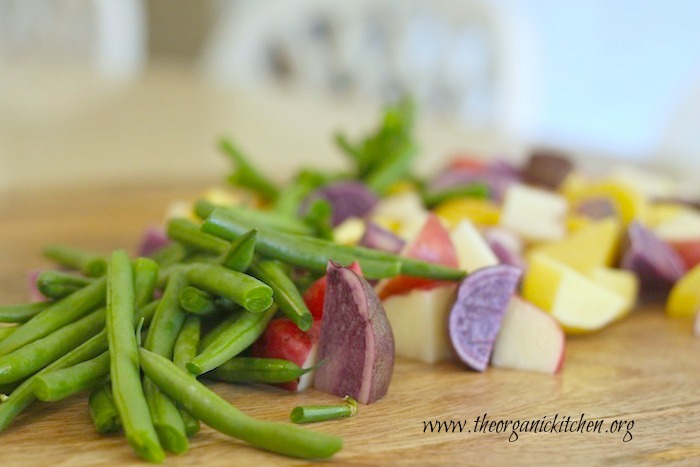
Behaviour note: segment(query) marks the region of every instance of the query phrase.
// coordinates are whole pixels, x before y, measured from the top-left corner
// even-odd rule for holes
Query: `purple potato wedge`
[[[390,231],[381,227],[373,222],[368,222],[365,232],[359,242],[359,245],[365,247],[397,254],[402,250],[406,243],[402,238]]]
[[[527,183],[548,189],[553,190],[557,189],[574,167],[573,163],[565,153],[556,150],[548,149],[539,149],[532,152],[524,169],[524,177]]]
[[[301,211],[304,214],[313,201],[320,198],[328,201],[332,209],[332,226],[334,227],[351,217],[357,217],[362,218],[369,214],[378,202],[377,196],[362,183],[358,181],[340,181],[321,187],[308,196],[302,204]]]
[[[329,262],[327,273],[327,284],[318,350],[318,361],[323,362],[316,370],[315,379],[315,387],[322,391],[343,397],[347,395],[364,404],[369,404],[383,397],[387,392],[393,372],[395,355],[394,338],[392,330],[382,305],[374,290],[365,279],[350,269]]]
[[[480,269],[466,277],[460,285],[458,291],[457,298],[449,314],[448,323],[449,334],[452,345],[459,359],[473,370],[484,371],[489,363],[495,341],[500,330],[501,324],[509,302],[520,280],[523,271],[519,268],[507,265],[497,265]]]
[[[638,222],[634,221],[628,226],[628,247],[623,256],[621,264],[622,268],[634,272],[639,278],[643,288],[666,290],[686,273],[686,268],[682,259],[674,249],[651,231]]]

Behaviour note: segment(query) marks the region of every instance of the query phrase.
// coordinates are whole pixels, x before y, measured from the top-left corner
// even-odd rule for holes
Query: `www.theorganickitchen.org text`
[[[557,414],[544,416],[538,419],[500,419],[490,418],[487,413],[476,417],[471,421],[467,419],[457,420],[423,420],[423,433],[474,433],[478,434],[497,433],[508,433],[508,442],[516,442],[523,433],[549,434],[559,433],[620,434],[622,442],[629,442],[633,439],[632,431],[634,424],[634,420],[623,420],[587,419],[585,415],[575,416]]]

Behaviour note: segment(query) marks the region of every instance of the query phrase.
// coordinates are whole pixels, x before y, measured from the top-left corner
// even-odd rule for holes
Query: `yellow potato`
[[[621,295],[602,286],[591,279],[562,263],[540,254],[532,255],[523,286],[523,297],[553,316],[567,333],[572,334],[588,333],[601,329],[624,315],[628,309],[626,301]]]
[[[614,218],[605,218],[607,219],[592,222],[569,235],[565,239],[538,245],[530,250],[529,255],[542,254],[561,262],[584,274],[589,274],[598,267],[611,266],[617,254],[621,233],[621,224]]]
[[[625,312],[623,316],[632,311],[636,305],[638,297],[639,287],[639,281],[637,276],[630,271],[605,267],[600,267],[593,270],[590,277],[598,284],[620,295],[625,301]]]
[[[575,188],[569,188],[565,194],[572,202],[574,206],[588,199],[602,198],[606,198],[612,201],[620,218],[625,225],[635,219],[644,220],[646,215],[647,205],[646,197],[640,192],[632,187],[616,181],[604,181],[606,180],[585,186],[578,186]]]
[[[666,312],[670,317],[685,318],[692,318],[700,307],[700,264],[685,274],[673,287],[670,293],[667,301]]]
[[[457,198],[442,203],[435,208],[434,212],[445,220],[448,224],[450,228],[454,227],[461,221],[465,219],[469,220],[477,224],[486,225],[498,225],[500,217],[500,209],[498,205],[488,200],[469,198]]]

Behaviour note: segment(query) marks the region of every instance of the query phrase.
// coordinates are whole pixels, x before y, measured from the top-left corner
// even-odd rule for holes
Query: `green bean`
[[[304,222],[313,227],[315,233],[319,238],[332,240],[333,236],[332,219],[333,210],[331,205],[326,199],[318,198],[311,202],[306,213],[303,218]]]
[[[192,266],[187,273],[187,279],[193,285],[203,290],[218,296],[224,297],[242,306],[247,310],[253,312],[261,312],[269,308],[273,301],[273,291],[269,286],[246,274],[230,270],[218,265],[211,265],[201,264]]]
[[[99,386],[103,386],[109,379],[110,359],[108,350],[94,358],[70,367],[52,371],[37,377],[34,382],[34,391],[37,398],[43,401],[56,401],[61,400],[84,390],[88,390]]]
[[[133,261],[134,293],[135,301],[134,305],[137,310],[151,302],[153,298],[153,294],[157,284],[159,273],[159,265],[153,260],[148,258],[140,257]]]
[[[200,230],[199,226],[190,220],[183,218],[174,218],[169,221],[167,227],[167,233],[168,237],[181,243],[191,249],[217,254],[223,254],[229,247],[228,243],[217,237],[205,233]]]
[[[18,326],[0,326],[0,340],[8,336],[14,332],[20,327]]]
[[[35,378],[52,371],[73,366],[79,363],[93,358],[108,350],[108,343],[107,334],[104,330],[54,362],[25,381],[13,391],[9,398],[4,404],[0,404],[0,432],[4,431],[11,422],[29,405],[35,400],[33,385]],[[159,301],[158,299],[137,312],[137,323],[143,318],[146,323],[150,322],[152,316]]]
[[[346,136],[337,132],[334,136],[335,142],[343,152],[352,158],[358,167],[358,175],[363,176],[372,160],[368,160],[367,153],[360,150],[348,140]]]
[[[52,302],[46,301],[14,305],[0,306],[0,323],[23,323],[28,321],[52,304]]]
[[[313,238],[286,234],[267,229],[259,228],[255,248],[257,252],[264,256],[320,272],[324,272],[330,259],[347,266],[357,260],[360,264],[366,277],[373,279],[397,276],[401,271],[401,265],[398,257],[379,259],[358,258],[356,254],[343,249],[331,242],[319,239],[317,244],[309,245],[308,240]],[[232,240],[251,229],[251,225],[243,221],[227,211],[218,209],[203,223],[202,230],[228,240]]]
[[[192,374],[199,375],[214,369],[237,355],[255,342],[260,335],[264,332],[267,325],[276,312],[276,307],[270,307],[267,311],[260,313],[252,313],[245,310],[207,346],[203,348],[202,352],[193,359],[187,363],[187,368]]]
[[[158,250],[149,256],[150,258],[156,262],[161,268],[166,268],[177,264],[183,261],[188,256],[188,252],[184,245],[183,245],[178,242],[171,242],[171,243]]]
[[[234,185],[245,187],[257,192],[266,199],[275,200],[279,194],[278,190],[272,182],[268,180],[254,167],[249,163],[237,147],[228,139],[222,139],[220,142],[220,147],[225,154],[230,158],[237,168],[229,178],[229,182]]]
[[[132,269],[128,256],[124,250],[113,252],[108,262],[107,304],[106,327],[110,353],[110,372],[114,401],[121,419],[128,442],[139,456],[152,462],[162,462],[165,456],[150,416],[140,377],[136,338],[134,332],[134,289]]]
[[[3,432],[12,421],[28,406],[35,400],[33,387],[35,378],[51,371],[72,366],[83,361],[93,358],[107,350],[107,341],[105,338],[105,333],[100,333],[66,354],[33,376],[26,380],[11,393],[9,397],[4,403],[0,404],[0,432]]]
[[[186,316],[180,305],[179,297],[181,292],[186,286],[185,275],[183,271],[176,271],[169,279],[159,306],[154,316],[143,347],[167,358],[172,358],[174,346]],[[175,403],[162,393],[150,379],[146,378],[144,384],[146,398],[156,431],[165,449],[178,454],[186,452],[189,446],[182,417]]]
[[[239,309],[227,316],[205,335],[201,340],[199,344],[199,350],[200,352],[207,347],[216,339],[238,319],[242,310]]]
[[[441,190],[436,192],[424,191],[422,196],[424,204],[429,208],[431,208],[445,201],[453,198],[466,197],[483,199],[488,198],[490,191],[488,185],[478,182],[465,185],[457,186]]]
[[[45,297],[55,299],[62,298],[94,282],[94,279],[88,278],[83,276],[61,271],[50,271],[44,271],[37,277],[37,288]]]
[[[82,289],[52,304],[31,319],[15,332],[0,342],[0,356],[7,354],[15,350],[47,335],[66,325],[83,317],[95,309],[103,305],[105,301],[105,279],[101,278]]]
[[[347,396],[344,398],[345,404],[337,405],[311,406],[298,406],[293,409],[290,415],[290,420],[294,423],[308,423],[325,421],[341,419],[350,417],[356,413],[357,409],[357,402],[352,398]]]
[[[329,259],[347,266],[355,261],[359,262],[365,277],[372,279],[395,276],[399,273],[406,275],[442,280],[459,280],[465,276],[464,271],[367,248],[335,244],[327,240],[310,237],[285,234],[265,229],[259,229],[256,250],[262,255],[320,272],[324,272]],[[229,212],[217,210],[203,223],[202,230],[230,241],[248,230],[250,226]]]
[[[97,343],[101,343],[105,351],[93,359],[86,360],[70,367],[57,369],[42,376],[38,374],[37,379],[45,379],[51,395],[39,398],[43,400],[60,400],[84,389],[89,389],[91,381],[97,381],[109,378],[109,356],[106,332],[104,330],[94,336]],[[144,321],[149,324],[160,300],[156,300],[144,307],[136,315],[136,322]],[[89,340],[76,349],[86,346]],[[35,393],[38,388],[34,387]],[[44,384],[40,382],[35,384]]]
[[[42,338],[36,340],[14,351],[0,357],[0,384],[11,383],[18,381],[38,371],[68,352],[99,332],[104,327],[105,317],[105,310],[101,308],[87,316],[65,326]]]
[[[302,458],[329,458],[342,448],[342,439],[331,435],[304,430],[296,426],[282,423],[257,420],[241,412],[219,396],[168,360],[144,349],[140,349],[139,354],[143,370],[163,391],[185,407],[189,412],[209,426],[225,434],[245,441],[258,448],[290,456]]]
[[[257,239],[257,229],[252,229],[237,237],[232,241],[221,263],[228,269],[240,272],[245,272],[249,267],[253,260],[255,248],[255,244]]]
[[[105,274],[107,267],[106,261],[104,257],[96,253],[65,245],[48,245],[43,251],[44,256],[55,261],[60,265],[68,268],[77,270],[90,277],[99,277]]]
[[[275,203],[274,210],[280,215],[292,218],[297,217],[300,207],[307,196],[324,182],[318,178],[303,172],[296,177],[294,181],[286,186],[280,194]]]
[[[393,255],[379,250],[361,247],[344,245],[335,245],[336,250],[358,258],[358,262],[362,265],[362,258],[374,260],[386,260],[392,258],[400,263],[401,273],[405,275],[429,278],[439,280],[461,280],[465,275],[464,271],[448,267],[411,258]],[[309,248],[322,248],[328,245],[328,241],[321,239],[309,237],[303,239]],[[363,268],[364,276],[369,277],[365,272]]]
[[[411,163],[417,153],[417,147],[411,144],[406,144],[390,156],[385,158],[372,168],[365,178],[365,182],[368,187],[380,195],[385,194],[390,187],[396,182],[406,176],[409,171]]]
[[[307,331],[311,326],[313,322],[313,316],[306,305],[302,296],[296,286],[286,274],[282,267],[275,261],[264,260],[256,263],[251,267],[251,274],[270,286],[274,293],[274,300],[283,314],[296,324],[303,331]]]
[[[199,316],[192,316],[187,317],[177,338],[173,352],[173,362],[182,369],[186,369],[186,363],[195,357],[197,353],[199,344],[201,328],[201,322]],[[200,422],[185,409],[180,406],[180,411],[185,427],[185,431],[188,437],[192,436],[200,430]]]
[[[201,319],[197,316],[190,315],[185,320],[175,343],[173,351],[173,362],[180,367],[186,369],[186,364],[196,356],[198,349],[200,339],[201,327]]]
[[[20,384],[16,383],[10,383],[12,384],[0,385],[0,404],[4,402],[10,397],[6,394],[8,394],[12,393],[21,383]]]
[[[302,221],[296,218],[296,214],[293,216],[283,216],[278,212],[252,209],[241,206],[219,206],[214,204],[207,200],[200,200],[195,203],[195,214],[200,218],[205,219],[215,210],[220,208],[231,212],[236,216],[244,220],[249,223],[254,227],[262,227],[282,232],[303,235],[314,235],[314,229]]]
[[[120,418],[116,407],[114,401],[111,388],[109,384],[104,384],[93,389],[90,394],[89,401],[89,410],[91,417],[98,432],[102,434],[115,432],[120,430],[122,426]]]
[[[282,359],[270,358],[236,357],[224,363],[209,374],[213,378],[222,381],[234,383],[261,383],[274,384],[295,381],[304,374],[312,370],[314,368],[301,368],[295,363],[291,361]]]
[[[182,309],[189,313],[204,316],[213,314],[217,310],[216,297],[207,292],[192,286],[189,286],[182,289],[179,298],[180,305]]]

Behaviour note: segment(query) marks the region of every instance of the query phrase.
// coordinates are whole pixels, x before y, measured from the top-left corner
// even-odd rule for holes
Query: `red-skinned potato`
[[[306,332],[300,330],[297,325],[287,318],[276,318],[270,322],[262,336],[255,343],[252,350],[253,357],[268,358],[279,358],[292,361],[302,368],[310,368],[316,364],[317,349],[320,332],[320,321],[314,321],[311,328]],[[314,370],[303,375],[296,381],[278,384],[278,386],[291,391],[301,391],[311,386]]]
[[[304,292],[303,297],[305,303],[313,316],[314,320],[320,320],[323,315],[323,309],[325,297],[327,279],[325,275],[315,282]],[[362,271],[359,263],[354,262],[348,267],[362,276]]]
[[[421,230],[413,242],[407,246],[403,256],[422,260],[428,262],[458,268],[459,264],[457,255],[449,234],[436,215],[431,213],[427,218]],[[379,297],[383,300],[393,295],[405,294],[414,289],[429,289],[443,285],[442,281],[400,275],[386,281],[378,287]]]
[[[393,333],[381,303],[374,290],[365,279],[350,269],[330,262],[327,271],[327,285],[319,346],[318,358],[322,363],[316,371],[315,386],[319,390],[343,397],[347,395],[362,403],[369,404],[383,397],[387,392],[393,372],[395,354]]]
[[[556,320],[549,314],[521,298],[514,295],[510,301],[494,346],[491,362],[493,366],[518,370],[556,373],[560,371],[564,362],[566,337],[563,330]]]
[[[688,269],[691,269],[698,264],[700,264],[700,238],[695,240],[673,241],[669,242],[670,246],[676,251],[683,261]]]

